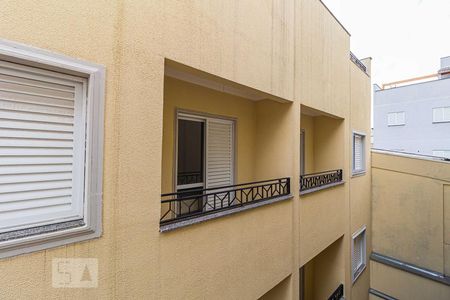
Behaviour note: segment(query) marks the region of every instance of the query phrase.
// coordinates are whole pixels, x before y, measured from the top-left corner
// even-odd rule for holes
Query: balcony
[[[321,190],[333,187],[344,183],[343,180],[343,173],[342,169],[336,169],[338,170],[333,170],[302,175],[300,177],[300,195],[303,195]]]
[[[161,226],[176,223],[183,221],[197,219],[188,223],[195,223],[209,219],[208,215],[214,215],[220,212],[220,215],[227,215],[247,209],[247,207],[256,207],[267,203],[271,200],[290,196],[290,178],[280,178],[276,179],[226,186],[215,188],[200,189],[164,194],[161,195],[161,203],[163,208],[163,212],[160,221]],[[174,226],[165,226],[164,229],[170,230]]]
[[[305,264],[316,256],[318,251],[322,251],[344,234],[346,229],[345,216],[347,207],[346,202],[346,191],[344,187],[345,181],[343,167],[346,163],[346,126],[343,118],[309,106],[302,105],[300,120],[300,172],[299,187],[300,201],[300,240],[307,240],[309,243],[300,243],[300,262]]]
[[[343,176],[342,163],[345,159],[344,150],[344,136],[343,119],[309,107],[302,105],[301,112],[300,159],[300,195],[304,195],[343,184]]]
[[[290,180],[286,172],[289,168],[289,162],[279,162],[279,158],[291,155],[294,150],[284,146],[289,139],[285,134],[289,128],[289,101],[234,83],[171,61],[166,61],[164,88],[163,133],[161,185],[161,203],[160,232],[163,232],[272,203],[293,198],[290,194]],[[226,222],[233,223],[237,219],[228,217]]]

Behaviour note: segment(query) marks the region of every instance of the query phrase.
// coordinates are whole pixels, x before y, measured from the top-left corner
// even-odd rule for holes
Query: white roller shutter
[[[389,113],[388,116],[388,125],[395,125],[396,121],[396,117],[395,113]]]
[[[206,188],[222,187],[234,184],[234,163],[233,152],[234,146],[233,139],[233,121],[228,120],[214,119],[208,118],[207,123],[206,150]],[[228,206],[228,199],[224,200],[222,206],[222,202],[216,198],[215,209]],[[214,201],[213,197],[209,197],[207,201],[206,210],[214,209]],[[219,194],[219,197],[223,197],[223,194]]]
[[[362,242],[363,240],[361,234],[354,239],[354,243],[352,259],[352,263],[353,273],[355,274],[361,266],[363,264],[362,251]]]
[[[363,163],[364,165],[363,158],[363,137],[360,135],[355,134],[354,137],[354,170],[357,171],[363,170]]]
[[[4,232],[83,218],[85,151],[86,80],[81,78],[7,62],[0,60],[0,232]]]
[[[450,107],[440,107],[438,108],[434,108],[432,109],[433,113],[433,122],[450,122]]]
[[[352,278],[354,282],[364,269],[366,265],[366,245],[365,228],[364,228],[352,236]]]
[[[450,107],[447,107],[443,108],[443,120],[447,122],[450,121]]]

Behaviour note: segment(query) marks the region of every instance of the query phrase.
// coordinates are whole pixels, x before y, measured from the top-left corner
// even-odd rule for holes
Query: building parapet
[[[450,286],[450,278],[441,273],[418,266],[399,260],[395,258],[384,255],[374,252],[371,253],[370,259],[373,261],[390,266],[394,268],[420,276]]]
[[[449,158],[433,156],[429,155],[419,154],[406,152],[382,149],[372,148],[371,151],[375,153],[385,154],[392,155],[400,156],[410,158],[420,159],[429,160],[435,161],[450,162]]]

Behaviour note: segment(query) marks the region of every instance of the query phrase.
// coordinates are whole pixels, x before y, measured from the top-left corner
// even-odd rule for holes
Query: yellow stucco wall
[[[327,299],[336,289],[340,284],[345,282],[345,271],[343,255],[343,239],[341,238],[328,247],[328,248],[317,256],[314,260],[313,266],[314,266],[313,276],[314,284],[314,293],[310,299],[313,300]]]
[[[442,273],[444,272],[444,259],[443,255],[444,239],[444,187],[449,182],[439,175],[450,171],[450,164],[442,162],[396,156],[378,153],[374,154],[373,167],[373,251],[383,254],[426,268]],[[426,168],[419,168],[426,162]]]
[[[300,256],[300,263],[302,265],[312,259],[319,253],[325,249],[340,237],[345,234],[346,229],[345,226],[346,222],[345,215],[346,208],[345,189],[342,185],[307,195],[301,197],[300,222],[300,246],[299,250]]]
[[[299,112],[299,106],[291,104],[283,104],[272,101],[265,100],[257,102],[256,125],[256,136],[255,167],[254,172],[256,180],[263,180],[269,178],[274,178],[285,177],[289,174],[296,174],[299,170],[299,149],[296,143],[300,139],[297,137],[286,137],[285,132],[299,132],[298,124]],[[298,182],[292,179],[291,184],[292,191],[298,190]]]
[[[259,300],[283,300],[292,299],[291,291],[291,287],[289,285],[293,283],[290,279],[290,278],[286,278],[278,284],[268,292],[262,296]]]
[[[346,268],[343,274],[346,283],[351,282],[351,235],[362,227],[366,227],[367,257],[371,254],[371,215],[370,210],[371,194],[366,192],[371,190],[370,153],[370,147],[369,143],[370,135],[370,107],[366,102],[370,97],[370,77],[359,69],[355,64],[350,63],[349,67],[350,75],[348,105],[340,107],[340,112],[345,119],[340,119],[337,115],[333,116],[327,115],[330,111],[323,112],[319,111],[319,107],[309,107],[316,110],[316,114],[322,113],[322,115],[313,116],[302,114],[300,127],[315,134],[311,137],[306,136],[306,167],[307,172],[312,169],[307,167],[313,165],[314,172],[336,169],[343,169],[345,184],[341,186],[300,197],[300,241],[310,241],[307,246],[300,242],[300,263],[302,264],[310,260],[318,253],[322,251],[339,238],[344,235],[342,263]],[[351,157],[352,147],[352,131],[367,133],[367,139],[365,151],[366,161],[366,173],[358,176],[351,176],[352,164]],[[346,284],[345,289],[346,297],[354,299],[367,299],[369,284],[369,265],[353,285]],[[370,58],[363,62],[370,68]]]
[[[406,299],[417,300],[428,299],[445,300],[450,298],[450,287],[422,277],[417,276],[413,274],[404,272],[400,270],[372,261],[371,262],[371,287],[397,299]]]
[[[371,194],[367,192],[371,190],[371,150],[370,137],[371,131],[370,122],[366,122],[371,119],[371,106],[367,104],[367,99],[371,99],[371,91],[370,78],[359,69],[353,62],[350,66],[351,84],[351,94],[350,127],[349,134],[346,153],[352,153],[352,131],[354,131],[365,134],[365,167],[366,173],[361,176],[350,177],[348,187],[350,211],[350,232],[349,237],[362,228],[366,226],[366,253],[367,261],[366,268],[363,272],[353,284],[352,289],[352,299],[368,299],[367,293],[370,283],[370,269],[369,258],[372,251],[371,204]],[[372,59],[368,58],[361,61],[370,70]],[[352,169],[352,158],[350,155],[349,164],[349,173]],[[348,264],[351,264],[351,256],[347,254]],[[344,253],[350,253],[349,250]],[[350,272],[345,275],[349,276]]]
[[[443,206],[444,212],[444,273],[446,276],[450,276],[450,184],[445,183],[447,184],[444,184],[444,202]]]
[[[339,169],[345,169],[345,155],[344,148],[345,150],[344,135],[345,129],[343,120],[324,116],[314,117],[314,127],[315,131],[314,138],[314,170],[317,172]]]
[[[298,298],[298,268],[302,265],[300,257],[313,257],[342,235],[350,233],[348,185],[324,192],[304,201],[313,203],[302,207],[298,196],[300,111],[301,103],[345,119],[342,131],[344,173],[348,175],[349,155],[350,83],[349,36],[318,0],[285,1],[114,1],[26,1],[1,3],[0,35],[4,38],[104,65],[106,69],[105,127],[103,193],[103,236],[98,239],[11,258],[0,260],[1,298],[8,299],[84,298],[89,299],[192,299],[196,298],[251,299],[260,297],[290,275],[286,287],[293,299]],[[197,88],[164,77],[165,59],[173,61],[293,102],[283,104],[265,100],[255,103],[203,89],[200,96],[181,104],[197,109],[238,118],[238,161],[238,179],[243,181],[288,176],[292,178],[293,199],[165,234],[159,232],[160,196],[171,176],[171,125],[170,119],[180,91],[196,96]],[[51,263],[53,257],[95,257],[99,259],[99,287],[95,289],[55,289],[51,287]],[[312,214],[331,221],[321,227]],[[315,233],[325,232],[325,238],[316,239]],[[346,294],[352,285],[346,277]],[[345,260],[345,273],[349,274],[349,263]],[[343,250],[348,253],[348,238]],[[302,227],[302,218],[310,225]]]
[[[118,198],[118,167],[119,145],[118,137],[120,124],[117,116],[120,94],[118,89],[120,68],[119,58],[120,54],[118,39],[118,25],[120,21],[120,3],[107,1],[42,1],[38,3],[34,1],[6,1],[1,3],[0,34],[1,38],[34,46],[104,65],[107,69],[106,78],[104,149],[103,204],[103,233],[102,238],[0,260],[0,277],[2,281],[0,295],[1,299],[37,299],[90,298],[105,299],[114,297],[116,289],[116,266],[119,256],[117,249],[117,208],[115,204]],[[52,259],[62,257],[99,257],[99,289],[52,289]],[[121,240],[126,241],[128,237]]]
[[[372,152],[372,170],[373,192],[372,215],[373,251],[385,255],[437,272],[448,274],[448,263],[449,251],[447,219],[450,211],[446,204],[450,200],[448,189],[450,181],[450,163],[417,157],[409,157],[379,152]],[[386,276],[383,272],[387,267],[381,265],[371,275],[371,286],[390,295],[404,299],[408,295],[417,294],[412,299],[420,299],[420,294],[435,299],[448,299],[444,295],[450,295],[450,287],[398,270],[389,271],[392,277]],[[395,276],[404,283],[396,287],[390,285],[389,281]],[[408,279],[416,283],[409,286],[405,286]]]
[[[311,116],[302,114],[301,117],[301,126],[300,124],[301,129],[304,129],[305,135],[305,172],[306,174],[315,172],[314,165],[314,152],[315,154],[314,147],[314,118]]]
[[[295,69],[296,75],[295,94],[304,105],[341,117],[348,116],[349,102],[350,76],[340,76],[344,74],[349,74],[349,56],[350,36],[338,23],[324,7],[320,1],[308,0],[295,1],[298,14],[296,16],[296,35],[301,41],[296,48],[296,58]]]

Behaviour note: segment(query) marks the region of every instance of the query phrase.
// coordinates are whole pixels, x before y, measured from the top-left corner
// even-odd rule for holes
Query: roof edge
[[[346,33],[350,36],[351,36],[350,32],[347,30],[339,20],[332,12],[322,0],[319,0],[319,1],[326,9],[330,14],[337,22]]]

